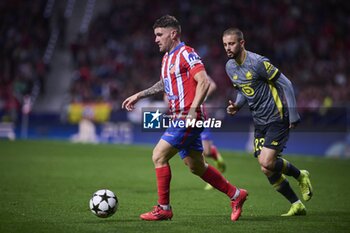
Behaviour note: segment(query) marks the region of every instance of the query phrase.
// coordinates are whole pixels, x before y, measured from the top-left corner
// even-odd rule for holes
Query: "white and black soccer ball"
[[[95,215],[102,218],[106,218],[111,216],[117,211],[118,205],[118,200],[116,195],[111,191],[107,189],[103,189],[95,192],[90,200],[89,205],[91,212]]]

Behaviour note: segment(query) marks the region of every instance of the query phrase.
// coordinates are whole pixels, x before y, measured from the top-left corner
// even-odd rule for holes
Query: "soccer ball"
[[[92,213],[98,217],[105,218],[112,216],[117,210],[118,206],[118,200],[115,194],[111,191],[107,189],[103,189],[95,192],[89,202],[89,206]]]

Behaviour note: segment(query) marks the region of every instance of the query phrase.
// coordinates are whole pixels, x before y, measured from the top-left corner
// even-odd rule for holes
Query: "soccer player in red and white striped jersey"
[[[197,81],[193,78],[196,74],[201,73],[205,74],[205,68],[200,58],[194,50],[194,49],[181,42],[171,51],[165,54],[162,61],[161,74],[161,78],[164,83],[164,89],[169,101],[169,108],[172,114],[177,118],[181,118],[189,113],[196,94]],[[204,120],[204,114],[200,108],[196,108],[195,118]],[[162,45],[160,41],[158,43],[161,49]]]
[[[155,41],[158,46],[160,51],[165,53],[162,61],[161,72],[161,80],[148,89],[139,92],[129,97],[122,103],[122,107],[129,111],[134,110],[134,105],[139,99],[151,96],[160,93],[165,93],[169,102],[169,108],[174,119],[180,121],[186,118],[201,120],[205,119],[201,106],[207,94],[209,86],[209,80],[202,61],[193,48],[187,46],[180,40],[181,30],[181,26],[175,17],[167,15],[157,19],[153,27],[155,36]],[[154,149],[152,157],[156,173],[158,193],[158,204],[149,212],[140,215],[141,219],[150,221],[167,220],[173,218],[173,213],[170,204],[170,191],[171,171],[169,161],[174,155],[178,153],[193,174],[198,176],[218,190],[224,193],[230,198],[232,207],[231,220],[236,221],[240,217],[243,203],[248,195],[247,191],[243,189],[239,189],[232,185],[213,167],[205,163],[200,135],[204,128],[190,127],[184,127],[170,126],[165,132]]]

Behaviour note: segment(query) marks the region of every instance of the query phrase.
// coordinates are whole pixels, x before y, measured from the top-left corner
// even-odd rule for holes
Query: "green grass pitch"
[[[238,152],[222,151],[223,156],[227,164],[226,178],[239,187],[245,187],[250,194],[242,216],[238,222],[231,222],[229,201],[226,196],[217,191],[204,191],[204,182],[189,172],[179,157],[175,156],[171,161],[172,171],[171,198],[174,214],[173,221],[147,222],[139,220],[139,214],[150,210],[157,200],[155,175],[151,158],[152,146],[93,145],[71,144],[67,142],[45,141],[0,141],[0,232],[17,232],[34,233],[47,232],[53,233],[108,232],[216,232],[284,232],[350,232],[350,190],[349,186],[350,170],[350,160],[345,160],[292,156],[284,156],[300,168],[306,168],[310,171],[315,193],[313,199],[305,204],[308,211],[307,216],[285,218],[278,216],[287,211],[291,205],[275,192],[261,172],[256,160],[250,155]],[[88,207],[88,201],[95,190],[107,188],[115,192],[119,199],[119,209],[115,215],[106,219],[99,219],[91,213]],[[288,178],[299,197],[300,192],[294,179]]]

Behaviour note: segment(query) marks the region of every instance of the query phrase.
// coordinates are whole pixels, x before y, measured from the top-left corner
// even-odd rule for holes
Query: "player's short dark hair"
[[[169,15],[165,15],[156,20],[153,26],[153,29],[160,27],[161,28],[168,28],[168,27],[176,29],[179,32],[177,33],[181,33],[181,26],[179,22],[174,16]]]
[[[228,35],[236,35],[238,37],[239,41],[244,40],[244,36],[242,31],[240,29],[236,28],[228,28],[228,29],[224,31],[223,36]]]

